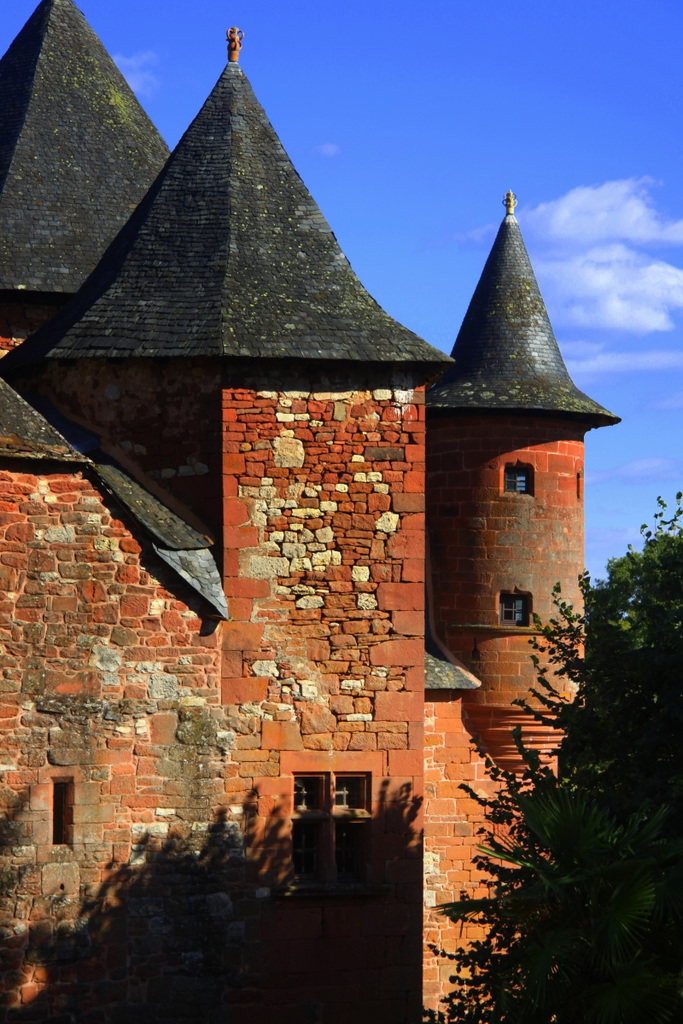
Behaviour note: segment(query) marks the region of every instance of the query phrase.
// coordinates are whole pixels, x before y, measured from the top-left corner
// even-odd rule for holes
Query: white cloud
[[[601,185],[577,187],[559,198],[521,213],[520,219],[534,255],[534,264],[555,325],[579,325],[639,334],[674,329],[676,317],[683,313],[683,268],[647,252],[649,246],[683,246],[683,220],[669,220],[658,212],[650,192],[652,179],[642,178],[607,182]]]
[[[341,146],[335,143],[324,143],[316,147],[318,153],[324,157],[331,158],[338,156],[342,151]]]
[[[565,360],[570,374],[578,376],[583,375],[597,376],[604,374],[656,371],[672,369],[683,369],[683,351],[667,350],[651,350],[636,353],[616,351],[605,351],[584,359],[569,358]]]
[[[553,319],[558,323],[613,329],[635,333],[672,330],[675,325],[673,314],[683,312],[683,270],[665,261],[654,259],[622,244],[616,243],[576,253],[556,253],[535,259],[536,268],[547,302],[552,298]]]
[[[607,241],[624,241],[640,245],[683,245],[683,220],[667,220],[658,213],[649,190],[654,183],[652,179],[644,177],[639,179],[626,179],[606,182],[600,185],[576,187],[557,200],[542,204],[524,213],[524,223],[534,232],[545,238],[565,241],[584,246]]]
[[[113,59],[135,94],[140,97],[149,99],[157,92],[162,80],[153,70],[159,63],[159,55],[153,51],[140,51],[129,57],[122,54],[116,54]]]

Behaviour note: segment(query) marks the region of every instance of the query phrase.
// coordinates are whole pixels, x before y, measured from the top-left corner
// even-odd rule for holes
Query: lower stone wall
[[[62,298],[51,296],[49,300],[40,296],[34,296],[19,292],[10,298],[0,296],[0,358],[9,351],[18,346],[31,334],[44,324],[51,320],[69,296]]]

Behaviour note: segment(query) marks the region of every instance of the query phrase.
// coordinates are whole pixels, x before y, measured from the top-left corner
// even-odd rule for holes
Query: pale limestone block
[[[96,645],[93,648],[89,661],[89,666],[107,672],[115,672],[121,665],[121,656],[118,651],[110,647],[102,645]]]
[[[377,599],[371,594],[358,594],[357,606],[359,610],[374,610],[377,606]]]
[[[260,660],[253,663],[252,668],[254,675],[259,676],[264,676],[277,677],[279,675],[276,662],[273,660]]]
[[[290,572],[310,571],[312,568],[311,560],[307,557],[303,557],[301,558],[295,558],[291,560]]]
[[[352,581],[357,582],[365,582],[369,581],[370,575],[370,570],[369,566],[353,566],[351,572]]]
[[[304,447],[301,441],[292,437],[276,437],[273,442],[273,448],[274,452],[273,457],[274,464],[278,467],[283,467],[298,468],[303,466],[305,455]],[[281,416],[287,414],[277,414],[279,420]]]
[[[277,576],[289,576],[289,562],[287,558],[260,556],[262,555],[249,555],[246,566],[246,573],[247,578],[256,579],[262,579],[271,578]]]
[[[172,699],[176,697],[178,693],[178,682],[177,677],[171,674],[161,673],[155,673],[151,677],[148,687],[148,696],[152,699]]]
[[[295,604],[298,609],[304,609],[306,610],[320,608],[323,606],[323,598],[318,596],[305,596],[296,600]]]
[[[292,511],[292,515],[300,519],[304,519],[319,518],[323,516],[321,509],[307,508],[294,508]]]
[[[375,529],[387,533],[392,533],[396,532],[398,526],[399,520],[398,514],[390,512],[384,512],[375,523]]]
[[[334,541],[334,533],[331,527],[324,527],[318,530],[317,530],[315,535],[318,542],[321,543],[330,543]]]

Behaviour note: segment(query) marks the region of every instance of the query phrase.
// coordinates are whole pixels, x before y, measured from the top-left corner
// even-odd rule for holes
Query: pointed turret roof
[[[388,316],[364,289],[349,264],[329,226],[292,165],[239,65],[229,62],[204,105],[149,192],[73,302],[45,328],[3,360],[7,367],[42,358],[221,356],[448,363],[448,358]]]
[[[428,393],[427,402],[430,409],[497,411],[539,411],[581,418],[593,426],[616,423],[620,420],[575,387],[563,360],[531,264],[511,202],[500,228],[461,327],[452,352],[455,364]]]
[[[72,0],[42,0],[0,62],[0,289],[18,289],[42,292],[75,292],[154,180],[168,155],[168,149],[92,29]]]

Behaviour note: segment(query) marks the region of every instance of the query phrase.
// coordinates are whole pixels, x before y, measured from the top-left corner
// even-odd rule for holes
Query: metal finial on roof
[[[233,25],[227,32],[228,50],[228,58],[229,62],[239,62],[239,56],[244,36],[244,32]]]
[[[506,194],[503,200],[503,204],[506,208],[507,215],[514,215],[514,210],[518,203],[516,194],[509,190]]]

